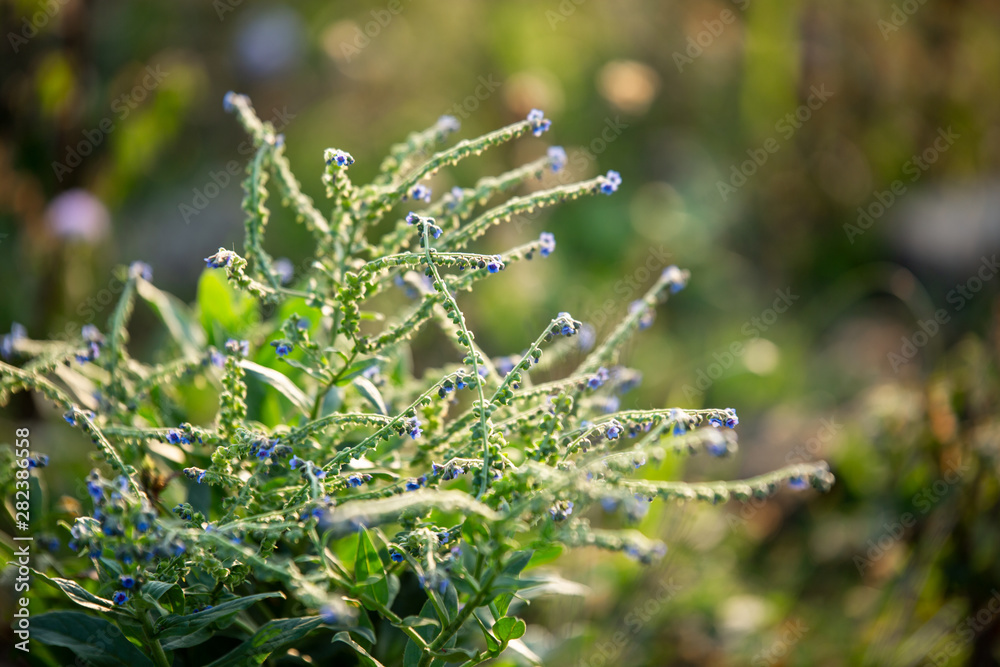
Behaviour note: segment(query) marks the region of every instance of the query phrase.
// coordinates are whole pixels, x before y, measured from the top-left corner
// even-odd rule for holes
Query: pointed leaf
[[[153,667],[153,663],[123,635],[115,625],[104,619],[77,612],[57,611],[42,614],[31,618],[31,636],[44,644],[69,648],[80,657],[95,667]]]
[[[91,593],[75,582],[70,580],[55,577],[51,578],[37,571],[33,570],[34,574],[47,582],[60,589],[72,600],[77,604],[83,607],[99,611],[109,611],[115,607],[112,601],[97,596]]]
[[[195,632],[215,622],[219,622],[222,626],[227,625],[234,619],[226,619],[226,617],[248,608],[259,601],[268,598],[285,597],[279,591],[247,596],[227,601],[214,606],[210,609],[185,615],[172,615],[161,618],[156,624],[157,636],[165,638],[178,636]]]
[[[383,398],[378,390],[373,383],[366,378],[362,377],[355,377],[353,381],[354,385],[362,395],[375,409],[379,414],[388,415],[388,410]]]
[[[371,358],[355,362],[345,370],[336,384],[339,386],[344,386],[350,383],[356,377],[360,375],[370,368],[385,362],[385,358],[376,356]]]
[[[304,415],[309,415],[312,405],[308,397],[284,374],[276,370],[265,367],[243,358],[239,363],[244,369],[262,381],[270,385],[302,411]]]
[[[206,345],[206,340],[204,331],[187,305],[176,297],[160,290],[145,280],[136,280],[137,294],[148,303],[161,319],[172,337],[179,345],[185,356],[190,359],[197,359]]]
[[[296,645],[311,631],[323,625],[322,618],[312,617],[277,619],[267,622],[249,639],[225,656],[211,663],[207,667],[243,667],[262,664],[271,653],[282,648]]]
[[[352,648],[360,657],[363,662],[370,667],[384,667],[381,663],[367,653],[365,649],[353,640],[347,632],[343,631],[338,633],[333,637],[333,642],[341,642],[346,644]]]
[[[389,586],[385,578],[386,574],[383,564],[366,529],[358,531],[359,538],[355,561],[355,579],[360,586],[362,596],[367,595],[382,605],[387,605],[389,597]]]

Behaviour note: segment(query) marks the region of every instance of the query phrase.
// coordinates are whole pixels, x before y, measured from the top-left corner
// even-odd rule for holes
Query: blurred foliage
[[[915,664],[936,647],[908,641],[919,627],[949,631],[988,594],[994,466],[984,455],[998,440],[975,397],[996,395],[995,340],[996,281],[985,279],[969,298],[951,299],[1000,245],[997,175],[1000,158],[1000,8],[995,2],[697,2],[693,1],[410,3],[386,20],[390,2],[162,3],[61,2],[49,19],[43,2],[16,0],[0,7],[8,51],[0,61],[0,282],[9,287],[0,301],[0,324],[21,321],[36,338],[107,319],[115,287],[104,282],[112,266],[140,258],[152,264],[163,287],[193,302],[202,257],[221,245],[237,249],[242,227],[237,179],[205,197],[230,160],[245,161],[240,135],[218,104],[226,89],[245,91],[285,131],[291,163],[308,168],[326,145],[370,156],[443,113],[459,114],[468,137],[542,107],[555,122],[548,139],[566,145],[574,178],[618,168],[625,180],[620,195],[593,206],[568,206],[498,231],[483,244],[514,245],[546,229],[561,240],[552,262],[500,277],[479,293],[489,308],[466,303],[490,354],[513,353],[528,334],[502,315],[514,302],[527,323],[564,309],[599,326],[611,321],[653,280],[636,269],[666,253],[692,271],[691,287],[630,351],[629,365],[663,371],[649,374],[623,407],[733,405],[747,424],[734,476],[766,470],[816,439],[811,456],[831,459],[839,481],[832,496],[794,505],[771,502],[734,531],[717,509],[648,516],[674,548],[670,569],[643,573],[617,560],[580,561],[595,592],[580,608],[538,610],[572,624],[546,640],[565,644],[567,665],[600,655],[593,647],[613,640],[606,615],[643,606],[660,581],[673,579],[680,587],[658,615],[626,638],[634,664],[743,664],[775,644],[784,624],[798,618],[811,630],[766,664]],[[108,229],[94,221],[91,234],[61,234],[49,202],[79,187],[107,206]],[[906,511],[920,519],[886,556],[861,575],[851,560]],[[454,172],[458,182],[539,156],[544,144],[524,142]],[[304,257],[307,239],[287,216],[275,214],[268,252],[296,260]],[[970,468],[930,512],[920,514],[912,498],[957,461]],[[50,484],[67,492],[88,465],[78,443],[57,429],[47,439],[73,469]],[[941,308],[949,318],[907,364],[892,368],[890,358]],[[772,137],[779,147],[724,201],[717,186]],[[53,166],[108,118],[114,128],[60,181]],[[788,139],[776,126],[823,84],[832,94]],[[993,621],[952,663],[996,664]],[[114,104],[140,87],[147,68],[159,65],[169,74],[125,118]],[[912,165],[948,127],[958,136],[924,171]],[[799,298],[764,328],[753,324],[786,288]],[[23,399],[4,414],[4,430],[47,409]],[[133,343],[137,357],[161,334],[149,316]],[[427,336],[414,363],[433,364],[439,340]],[[194,205],[200,192],[206,206],[186,222],[179,206]],[[869,230],[852,237],[863,210],[872,216]],[[951,413],[954,435],[943,441],[940,420]],[[701,395],[684,390],[715,371]],[[318,180],[303,183],[308,195],[322,199]],[[740,625],[746,617],[770,619],[761,626]],[[823,440],[823,419],[840,427]],[[374,163],[354,167],[363,176],[374,174]],[[699,472],[664,468],[663,477]]]

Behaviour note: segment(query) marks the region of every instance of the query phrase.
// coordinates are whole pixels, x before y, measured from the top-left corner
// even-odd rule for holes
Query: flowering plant
[[[88,325],[73,342],[31,340],[17,327],[2,340],[2,353],[15,364],[0,363],[0,403],[24,389],[42,394],[94,443],[101,461],[85,481],[93,510],[58,524],[69,534],[74,567],[51,567],[57,572],[93,567],[93,581],[35,573],[88,611],[50,611],[33,619],[32,634],[50,646],[67,647],[94,664],[244,666],[289,653],[325,665],[349,652],[358,665],[477,665],[511,650],[538,664],[517,611],[536,595],[578,592],[578,586],[537,569],[567,547],[591,545],[649,562],[662,556],[666,547],[634,530],[593,528],[584,513],[593,503],[634,522],[654,499],[723,501],[767,496],[782,486],[828,488],[833,479],[824,464],[795,464],[767,475],[735,482],[688,483],[639,480],[635,472],[673,452],[725,456],[736,449],[734,409],[617,410],[616,397],[638,383],[639,373],[616,364],[620,348],[636,331],[650,325],[656,305],[685,286],[689,272],[669,266],[599,345],[592,330],[565,312],[556,314],[519,356],[492,357],[480,348],[457,299],[479,281],[521,262],[551,255],[557,242],[549,232],[500,254],[479,254],[467,248],[490,228],[524,212],[589,195],[612,195],[622,182],[617,172],[537,191],[488,207],[489,199],[566,165],[566,152],[555,146],[537,161],[436,198],[424,181],[443,168],[526,134],[542,135],[551,124],[540,111],[495,132],[433,152],[459,125],[449,116],[392,148],[372,184],[356,186],[348,173],[355,159],[346,151],[327,149],[323,178],[333,211],[326,217],[301,189],[284,154],[282,136],[258,118],[246,97],[230,93],[224,101],[252,138],[255,149],[245,180],[246,235],[243,254],[222,248],[207,257],[196,310],[154,287],[150,267],[138,261],[123,272],[124,290],[105,332]],[[264,249],[270,180],[315,239],[315,255],[299,271],[276,262]],[[169,345],[157,363],[142,363],[127,352],[129,319],[138,300],[149,303],[169,331]],[[457,360],[415,376],[409,364],[408,341],[428,321],[441,327],[457,351]],[[374,297],[398,287],[406,291],[413,304],[394,316],[365,309]],[[218,413],[199,421],[189,385],[216,389]],[[537,378],[582,352],[584,358],[567,376],[542,382]],[[396,209],[409,210],[381,234],[377,225]],[[28,467],[43,468],[48,460],[36,455]],[[168,508],[169,495],[185,501]]]

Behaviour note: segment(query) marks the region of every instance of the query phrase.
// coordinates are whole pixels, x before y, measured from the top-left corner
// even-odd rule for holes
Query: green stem
[[[142,626],[144,637],[154,663],[158,667],[171,667],[171,663],[168,659],[158,639],[155,638],[150,616],[149,611],[147,610],[141,613],[139,617]]]

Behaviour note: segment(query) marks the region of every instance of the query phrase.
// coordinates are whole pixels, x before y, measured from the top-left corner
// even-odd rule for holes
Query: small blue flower
[[[132,576],[128,575],[122,575],[120,578],[121,585],[127,589],[131,589],[135,584],[135,580]]]
[[[640,299],[632,302],[629,308],[629,313],[634,314],[641,311],[638,321],[638,326],[640,330],[648,329],[653,323],[655,315],[655,311],[644,301]]]
[[[410,211],[405,218],[406,222],[411,225],[414,225],[420,222],[422,218],[417,213]]]
[[[623,431],[622,425],[616,420],[611,420],[613,421],[609,422],[605,431],[605,436],[611,440],[616,439],[620,436]]]
[[[325,150],[324,155],[325,161],[328,166],[335,164],[339,167],[347,167],[353,164],[355,161],[352,155],[340,149],[331,149],[329,148]]]
[[[796,490],[803,490],[809,487],[808,481],[804,478],[800,476],[796,476],[788,479],[788,484],[789,488]]]
[[[135,261],[130,264],[128,271],[128,274],[131,279],[136,279],[140,277],[146,281],[151,281],[153,273],[151,267],[146,263],[139,261]]]
[[[463,200],[465,196],[465,190],[461,187],[455,185],[450,192],[450,201],[448,205],[449,208],[455,208],[459,202]]]
[[[671,293],[676,293],[683,289],[686,285],[686,278],[683,271],[673,264],[662,271],[661,279],[669,286]]]
[[[151,525],[149,520],[146,518],[141,518],[136,522],[135,526],[138,532],[145,533],[149,531]]]
[[[617,171],[609,170],[606,175],[600,178],[599,190],[607,196],[616,192],[622,181],[620,174]]]
[[[364,481],[360,474],[355,473],[348,476],[346,481],[350,487],[359,487],[363,485]]]
[[[612,512],[616,510],[618,505],[618,500],[614,498],[610,497],[603,497],[600,502],[603,510],[608,513]]]
[[[233,257],[233,252],[221,248],[218,252],[211,256],[204,259],[208,268],[221,268],[229,266]]]
[[[551,120],[544,118],[544,112],[538,109],[532,109],[525,119],[531,123],[532,132],[536,138],[540,136],[551,127]]]
[[[436,127],[440,133],[446,134],[458,131],[460,128],[460,123],[454,116],[448,115],[443,115],[437,120]]]
[[[43,468],[47,466],[49,462],[49,457],[44,454],[40,454],[28,459],[29,463],[29,468]]]
[[[270,344],[275,348],[277,356],[284,357],[288,355],[292,349],[292,345],[290,343],[283,341],[275,341]]]
[[[124,591],[119,590],[114,593],[112,597],[112,601],[119,606],[123,606],[127,602],[129,598],[128,594]]]
[[[209,362],[213,365],[219,368],[223,368],[225,363],[225,355],[217,350],[213,349],[210,353],[209,358]]]
[[[596,389],[602,386],[609,378],[609,373],[607,369],[602,366],[595,373],[595,374],[588,379],[587,384],[590,389]]]
[[[11,331],[0,339],[0,357],[7,359],[12,358],[14,351],[14,346],[17,341],[27,338],[27,331],[25,327],[19,323],[14,322],[11,327]]]
[[[181,434],[177,431],[172,429],[167,432],[166,437],[166,441],[170,444],[179,444],[181,441]]]
[[[549,509],[550,515],[554,521],[562,521],[572,514],[574,506],[573,501],[558,501],[554,506]]]
[[[225,348],[228,353],[233,355],[238,354],[244,357],[249,356],[249,342],[246,340],[240,340],[229,338],[225,344]]]
[[[566,151],[560,146],[550,146],[547,151],[547,156],[549,160],[552,171],[557,172],[561,171],[566,165],[568,161]]]
[[[438,533],[439,540],[442,544],[446,544],[450,541],[451,537],[449,531],[443,531]]]
[[[88,480],[87,485],[88,492],[94,499],[98,499],[103,498],[103,488],[100,483],[93,480]]]
[[[203,470],[197,474],[196,480],[199,484],[203,483],[205,477],[207,473],[208,472]]]
[[[333,625],[337,623],[340,618],[331,606],[325,606],[320,609],[319,615],[323,622],[327,624]]]
[[[414,441],[421,436],[422,432],[420,427],[421,423],[417,417],[414,417],[407,420],[405,427],[407,432]]]
[[[542,232],[539,238],[540,245],[539,252],[543,257],[548,257],[556,249],[556,241],[554,235],[548,232]]]
[[[264,461],[272,455],[273,449],[265,447],[258,448],[257,457],[260,461]]]
[[[727,417],[725,423],[728,428],[735,428],[735,426],[739,424],[739,420],[735,410],[731,408],[726,408]]]
[[[235,109],[234,105],[236,100],[238,96],[234,91],[229,91],[224,95],[223,102],[223,108],[226,113],[230,113]]]
[[[302,459],[300,459],[297,455],[293,455],[293,456],[289,462],[289,467],[293,470],[306,462]]]
[[[409,193],[409,197],[416,201],[430,202],[431,200],[432,192],[430,188],[422,184],[418,184],[411,189]]]
[[[419,479],[415,479],[411,478],[406,482],[405,487],[406,491],[415,491],[421,489],[421,483]]]
[[[398,563],[402,562],[406,559],[403,554],[393,549],[390,553],[390,557],[392,561]]]
[[[81,329],[81,336],[85,342],[103,342],[104,338],[97,327],[92,324],[86,324]]]
[[[182,555],[186,552],[186,548],[184,544],[180,542],[176,542],[171,546],[172,553],[174,557],[178,557]]]
[[[557,317],[558,319],[569,320],[563,323],[560,330],[561,335],[566,336],[574,335],[578,330],[575,323],[568,312],[560,312]]]

